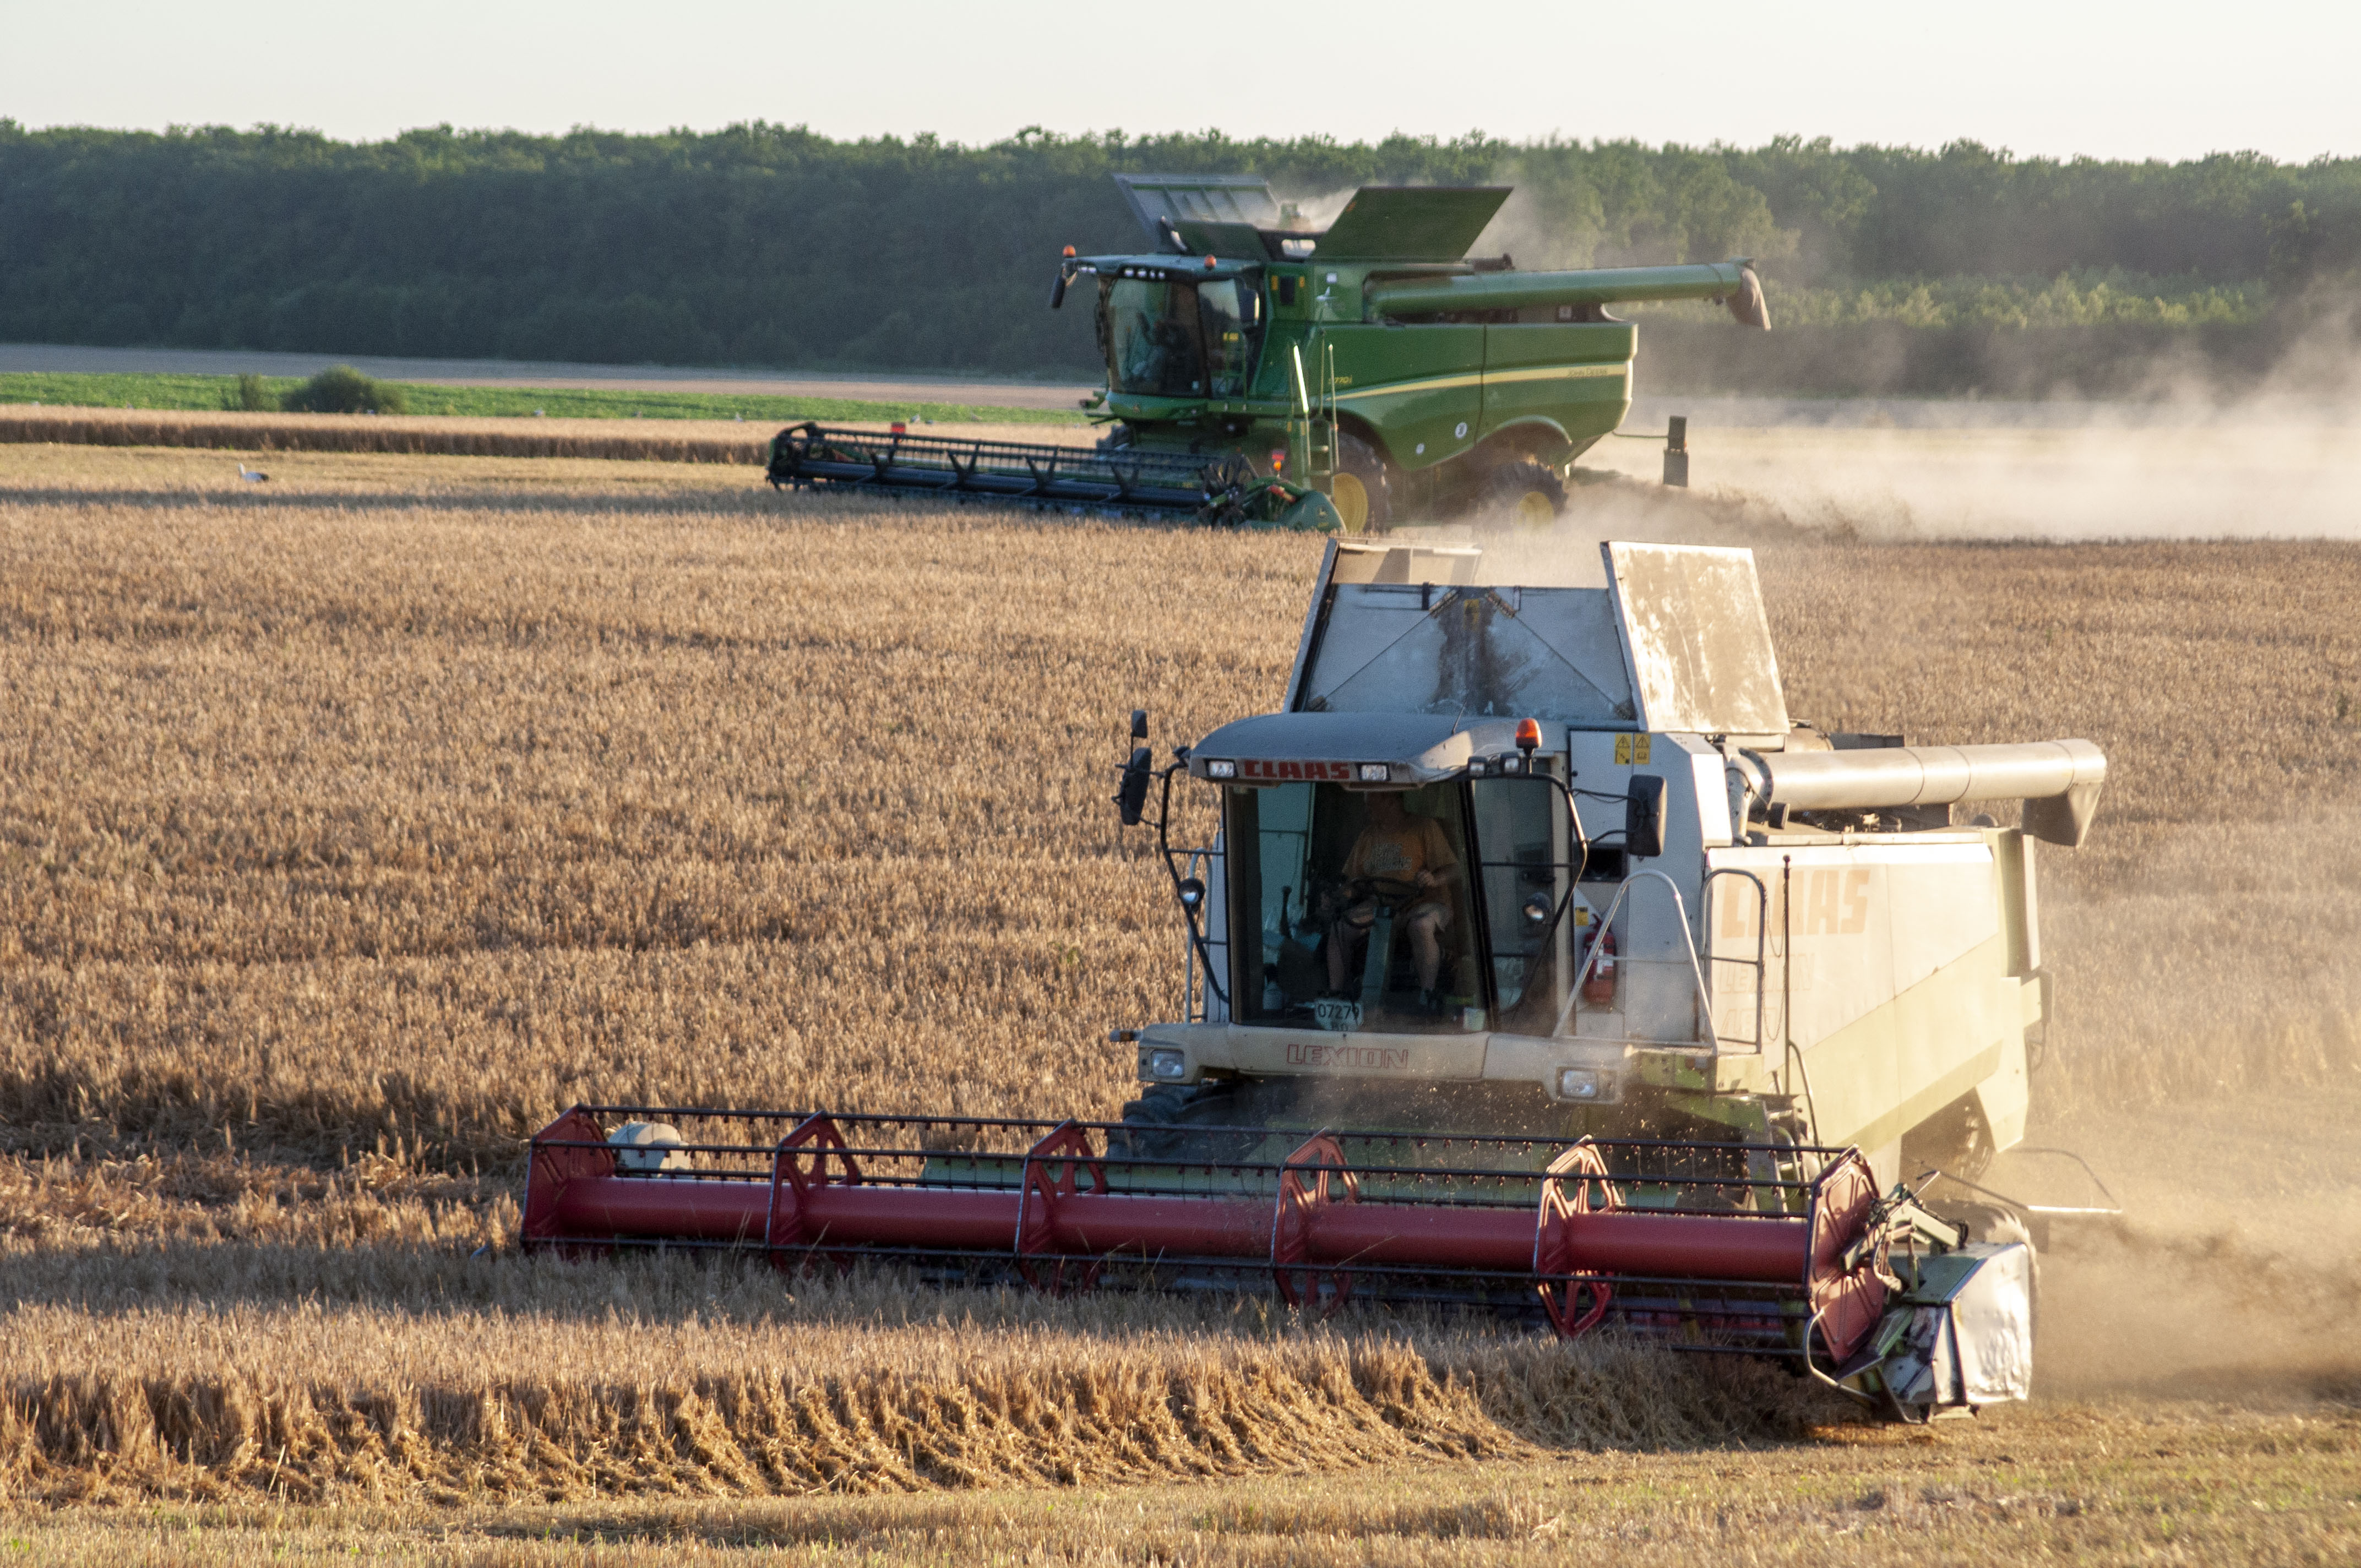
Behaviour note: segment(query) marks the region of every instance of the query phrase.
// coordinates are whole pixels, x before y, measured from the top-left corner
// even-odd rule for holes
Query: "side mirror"
[[[1060,308],[1068,287],[1068,277],[1062,268],[1055,280],[1049,307],[1054,311]]]
[[[1146,709],[1136,709],[1131,712],[1129,732],[1135,744],[1129,759],[1124,769],[1117,794],[1112,798],[1118,807],[1122,824],[1126,827],[1137,826],[1141,822],[1153,764],[1152,751],[1144,744],[1148,735],[1148,715]]]
[[[1522,917],[1529,927],[1538,928],[1547,924],[1554,909],[1554,901],[1547,893],[1536,893],[1527,899],[1521,907]]]
[[[1145,801],[1152,772],[1152,753],[1148,746],[1135,746],[1123,771],[1118,791],[1112,800],[1117,805],[1122,826],[1138,826],[1143,818]]]
[[[1658,775],[1634,774],[1629,782],[1623,852],[1630,857],[1653,858],[1664,854],[1664,830],[1668,803],[1667,780]]]
[[[1193,916],[1202,906],[1206,895],[1206,886],[1201,879],[1192,877],[1182,880],[1178,885],[1177,892],[1180,901],[1186,911]]]

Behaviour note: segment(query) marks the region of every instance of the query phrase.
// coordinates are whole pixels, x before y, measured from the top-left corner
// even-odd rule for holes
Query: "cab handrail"
[[[1598,926],[1601,936],[1593,940],[1551,1032],[1553,1036],[1564,1034],[1579,1004],[1583,988],[1603,955],[1605,935],[1611,930],[1614,918],[1636,883],[1649,879],[1662,883],[1672,899],[1706,1025],[1707,1036],[1719,1055],[1719,1036],[1695,940],[1679,885],[1665,872],[1650,869],[1631,873],[1622,880]]]

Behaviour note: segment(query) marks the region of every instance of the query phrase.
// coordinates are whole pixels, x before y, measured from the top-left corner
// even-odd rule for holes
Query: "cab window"
[[[1254,367],[1260,294],[1248,280],[1229,279],[1205,281],[1197,286],[1201,331],[1205,352],[1208,391],[1215,397],[1238,397],[1246,394]]]
[[[1470,792],[1479,860],[1482,905],[1490,938],[1490,960],[1501,1028],[1522,1033],[1550,1033],[1579,956],[1579,934],[1567,903],[1576,869],[1568,860],[1569,836],[1555,786],[1545,778],[1496,777],[1471,781]]]
[[[1303,1028],[1463,1029],[1481,1026],[1488,992],[1476,958],[1485,944],[1476,924],[1464,787],[1451,784],[1396,792],[1360,792],[1336,784],[1306,783],[1227,788],[1225,829],[1234,974],[1232,1016],[1240,1022]],[[1424,985],[1416,927],[1423,922],[1435,937],[1433,983]]]
[[[1144,279],[1113,280],[1102,295],[1103,339],[1107,349],[1110,384],[1115,391],[1144,395],[1179,397],[1204,395],[1205,374],[1198,313],[1198,291],[1195,284]]]

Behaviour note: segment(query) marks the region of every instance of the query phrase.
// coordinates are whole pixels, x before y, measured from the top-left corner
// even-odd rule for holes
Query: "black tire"
[[[1228,1120],[1233,1095],[1228,1084],[1203,1083],[1191,1086],[1162,1084],[1148,1086],[1137,1099],[1125,1103],[1121,1114],[1124,1128],[1109,1137],[1109,1157],[1155,1160],[1163,1159],[1241,1157],[1231,1138],[1218,1138],[1185,1130],[1192,1123],[1220,1124]]]
[[[1498,526],[1544,527],[1564,515],[1566,503],[1565,486],[1561,475],[1530,457],[1499,465],[1486,476],[1481,502],[1482,511]]]
[[[1336,477],[1334,498],[1347,533],[1381,533],[1389,531],[1393,521],[1391,488],[1387,465],[1381,454],[1373,446],[1349,432],[1338,432],[1336,437]],[[1351,496],[1354,488],[1360,490],[1362,516],[1358,526],[1355,526]]]
[[[1155,1084],[1144,1088],[1137,1099],[1127,1102],[1122,1108],[1121,1118],[1126,1124],[1146,1126],[1162,1126],[1180,1124],[1191,1105],[1202,1097],[1202,1086]]]

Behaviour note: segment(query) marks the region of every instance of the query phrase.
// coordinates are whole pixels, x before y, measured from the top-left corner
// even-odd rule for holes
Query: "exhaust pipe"
[[[1775,806],[1792,810],[1868,809],[2018,798],[2024,801],[2024,830],[2042,841],[2079,848],[2086,839],[2107,768],[2103,753],[2085,739],[2056,741],[1960,747],[1900,747],[1781,752],[1741,751],[1731,764],[1761,815]]]

